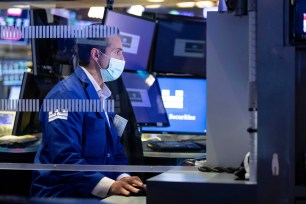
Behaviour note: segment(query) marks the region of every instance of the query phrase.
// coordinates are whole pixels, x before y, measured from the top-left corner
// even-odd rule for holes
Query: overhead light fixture
[[[163,0],[148,0],[148,2],[155,3],[160,3],[165,1]]]
[[[15,5],[12,7],[24,9],[30,8],[30,6],[25,4],[21,4],[19,5]]]
[[[212,1],[197,1],[199,2],[195,2],[196,7],[200,8],[204,8],[216,6],[214,5],[216,4]]]
[[[133,5],[135,6],[131,6],[127,11],[129,13],[137,16],[141,16],[142,14],[142,12],[146,9],[141,5]]]
[[[146,5],[145,8],[150,9],[156,9],[161,7],[161,5],[159,4],[156,4],[152,5]]]
[[[104,12],[105,8],[103,7],[90,7],[90,8],[88,12],[88,17],[93,18],[98,18],[102,19],[104,15]]]
[[[22,9],[20,8],[10,8],[7,10],[7,14],[13,16],[21,16],[22,14]]]
[[[181,3],[176,3],[176,6],[180,8],[191,8],[195,6],[195,2],[179,2]]]

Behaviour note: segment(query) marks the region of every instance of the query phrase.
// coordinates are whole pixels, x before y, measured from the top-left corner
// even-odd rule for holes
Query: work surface
[[[131,197],[133,196],[128,197],[124,196],[119,196],[120,195],[116,196],[111,196],[107,198],[102,200],[102,202],[106,203],[115,204],[146,204],[146,197],[144,196],[137,196]]]
[[[162,203],[199,203],[200,200],[203,203],[224,203],[229,200],[234,201],[230,203],[238,202],[239,203],[256,203],[256,183],[246,181],[236,180],[235,175],[226,173],[206,173],[198,171],[196,167],[191,167],[188,169],[184,168],[183,171],[177,168],[158,175],[147,180],[147,204]]]

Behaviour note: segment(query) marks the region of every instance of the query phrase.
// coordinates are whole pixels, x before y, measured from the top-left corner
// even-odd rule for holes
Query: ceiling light
[[[197,1],[199,2],[195,2],[195,4],[198,8],[202,8],[211,7],[215,6],[215,3],[212,1]]]
[[[88,12],[88,17],[93,18],[98,18],[102,19],[104,15],[104,12],[105,8],[103,7],[90,7],[90,8]]]
[[[134,15],[141,16],[143,11],[146,9],[142,6],[140,5],[133,5],[135,6],[131,6],[127,11],[129,13]]]
[[[22,12],[22,9],[20,8],[10,8],[7,10],[7,14],[13,16],[21,16]]]
[[[194,7],[195,3],[196,2],[183,2],[179,3],[176,3],[176,6],[182,8],[189,8]]]
[[[146,5],[145,8],[150,9],[154,9],[159,8],[162,6],[159,4],[156,4],[152,5]]]
[[[23,4],[25,5],[14,5],[15,8],[19,8],[24,9],[30,8],[30,6],[28,5]]]
[[[155,3],[160,3],[165,1],[163,0],[148,0],[148,2]]]

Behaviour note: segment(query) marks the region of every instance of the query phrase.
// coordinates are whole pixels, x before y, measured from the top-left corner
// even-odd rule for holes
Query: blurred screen
[[[168,125],[167,115],[163,104],[160,92],[159,87],[155,78],[151,75],[146,72],[140,72],[134,73],[124,72],[122,76],[123,80],[131,102],[135,115],[137,123],[142,125],[146,125],[163,126]]]
[[[126,62],[125,69],[130,70],[147,70],[152,41],[155,27],[155,22],[143,19],[139,17],[133,16],[112,11],[108,11],[106,16],[105,25],[115,26],[119,28],[122,41],[125,60]]]

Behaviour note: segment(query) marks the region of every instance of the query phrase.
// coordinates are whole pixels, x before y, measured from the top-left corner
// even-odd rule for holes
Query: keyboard
[[[205,149],[204,147],[199,145],[194,142],[190,141],[150,141],[147,145],[149,148],[155,151],[166,152],[177,152],[184,151],[188,152],[195,151],[200,151]]]

